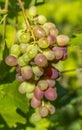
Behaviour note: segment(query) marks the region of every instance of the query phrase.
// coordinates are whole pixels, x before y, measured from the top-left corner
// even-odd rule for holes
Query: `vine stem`
[[[35,37],[31,28],[29,20],[27,16],[26,15],[25,9],[21,0],[18,0],[19,3],[22,10],[23,15],[27,28],[27,30],[28,28],[31,33],[34,40],[35,42]]]
[[[74,71],[81,72],[82,72],[82,66],[81,68],[77,68],[68,70],[63,71],[60,73],[66,73]]]
[[[3,45],[3,49],[5,45],[5,41],[6,31],[6,16],[3,21],[3,29],[2,33]],[[5,5],[4,9],[7,10],[8,10],[8,4],[9,0],[7,0],[5,1]]]

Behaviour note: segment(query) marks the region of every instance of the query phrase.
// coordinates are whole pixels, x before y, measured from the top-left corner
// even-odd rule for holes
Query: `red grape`
[[[17,64],[17,57],[10,55],[6,57],[5,61],[8,66],[16,66]]]
[[[41,53],[39,53],[39,55],[38,53],[34,59],[35,64],[41,67],[45,67],[47,64],[47,60],[45,56]]]
[[[43,99],[44,93],[43,91],[38,88],[40,87],[36,87],[34,91],[34,96],[39,100]]]
[[[34,96],[31,100],[31,106],[32,108],[36,108],[40,106],[41,104],[41,100],[39,100],[35,97]]]
[[[53,101],[57,98],[57,95],[56,88],[49,87],[45,92],[45,96],[48,100]]]
[[[54,87],[56,83],[55,84],[55,80],[49,79],[47,79],[48,85],[50,87]]]

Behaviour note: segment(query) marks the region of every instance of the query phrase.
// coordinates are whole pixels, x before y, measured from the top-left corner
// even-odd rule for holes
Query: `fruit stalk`
[[[31,33],[34,40],[35,42],[35,37],[31,28],[29,20],[27,16],[26,15],[25,9],[21,0],[18,0],[19,3],[22,10],[23,15],[27,28],[29,28],[29,30]]]

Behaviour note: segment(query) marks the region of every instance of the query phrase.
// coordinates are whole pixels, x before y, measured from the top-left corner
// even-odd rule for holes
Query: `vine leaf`
[[[18,88],[19,84],[17,81],[12,82],[14,83],[4,84],[0,85],[0,113],[2,117],[5,121],[8,126],[11,127],[16,126],[17,123],[20,123],[25,124],[26,122],[26,121],[25,117],[17,112],[17,108],[18,109],[25,113],[27,112],[29,108],[28,105],[28,101],[25,97],[25,95],[23,95],[18,92]]]
[[[69,43],[71,46],[76,46],[74,45],[78,46],[82,46],[82,33],[78,34],[75,34],[75,37],[73,39],[72,37]]]

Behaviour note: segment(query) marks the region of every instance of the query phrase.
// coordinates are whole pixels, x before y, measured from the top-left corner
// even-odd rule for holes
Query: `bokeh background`
[[[68,59],[65,61],[61,62],[61,61],[57,64],[55,64],[56,68],[58,68],[62,73],[62,77],[57,80],[56,83],[57,90],[58,94],[58,99],[54,102],[53,103],[56,108],[56,111],[54,115],[48,117],[43,119],[38,122],[32,121],[31,119],[31,115],[32,111],[29,107],[28,112],[29,113],[23,114],[22,112],[18,112],[22,114],[26,119],[27,117],[27,123],[24,125],[21,124],[23,123],[19,123],[18,125],[11,128],[8,126],[2,115],[0,117],[0,130],[82,130],[82,37],[82,0],[44,0],[46,1],[40,0],[36,0],[38,1],[32,0],[23,0],[23,2],[28,16],[28,7],[29,7],[36,4],[37,8],[39,14],[42,14],[46,16],[48,20],[56,24],[56,25],[59,30],[59,34],[65,34],[69,36],[70,38],[70,42],[68,46]],[[6,45],[8,49],[10,48],[12,44],[10,44],[14,41],[14,37],[15,29],[14,31],[16,17],[18,17],[18,28],[20,29],[24,20],[22,14],[21,10],[16,0],[9,0],[9,10],[7,19],[6,30]],[[0,71],[0,85],[5,84],[4,81],[6,79],[10,82],[9,78],[8,80],[6,73],[4,76]],[[3,27],[1,23],[0,28],[0,47],[2,46],[2,29]],[[4,0],[0,0],[0,7],[4,9],[4,5],[5,1]],[[2,13],[0,16],[0,20],[2,19],[4,15]],[[0,49],[0,56],[2,56],[2,50]],[[4,69],[4,74],[6,70],[7,69]],[[12,103],[11,105],[11,110],[12,108]],[[13,76],[14,78],[14,73]]]

